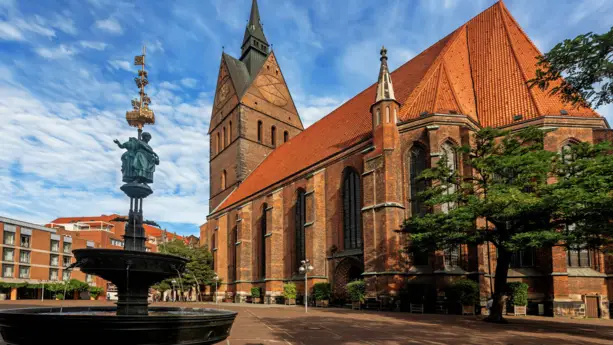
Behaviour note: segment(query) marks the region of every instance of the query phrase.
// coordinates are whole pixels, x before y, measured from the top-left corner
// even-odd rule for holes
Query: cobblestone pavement
[[[510,324],[504,325],[497,325],[486,323],[473,316],[464,316],[358,311],[330,308],[310,308],[308,314],[300,307],[223,304],[185,303],[160,303],[156,305],[200,307],[215,307],[239,311],[229,339],[221,344],[242,345],[304,344],[311,345],[342,344],[347,345],[360,344],[375,345],[418,344],[472,344],[503,345],[535,344],[539,345],[586,344],[613,344],[613,320],[583,320],[557,319],[541,317],[509,317]],[[61,305],[67,306],[88,305],[109,305],[104,301],[48,301],[43,305]],[[27,301],[0,301],[0,308],[26,307],[43,304],[39,301]]]

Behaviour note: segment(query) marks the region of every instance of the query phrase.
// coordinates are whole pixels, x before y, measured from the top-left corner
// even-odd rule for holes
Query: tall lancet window
[[[260,220],[260,278],[265,279],[266,277],[266,245],[267,221],[267,212],[268,206],[265,202],[262,207],[262,212]]]
[[[447,157],[447,164],[451,172],[456,172],[458,167],[457,160],[457,156],[456,151],[452,144],[446,141],[441,147],[442,155]],[[441,208],[442,212],[447,213],[456,205],[452,202],[447,202],[443,204],[442,203]],[[456,190],[456,186],[452,184],[447,187],[445,193],[449,195],[453,194]]]
[[[223,138],[223,147],[225,148],[227,145],[227,140],[226,127],[224,127],[222,128]]]
[[[426,152],[422,146],[418,145],[414,145],[410,152],[409,159],[409,164],[410,198],[411,216],[418,215],[423,215],[427,212],[423,201],[419,198],[419,194],[425,191],[426,187],[426,181],[418,179],[422,172],[426,169],[427,165]]]
[[[221,189],[223,190],[227,189],[226,188],[227,179],[226,181],[227,175],[226,170],[224,170],[222,171],[221,180]]]
[[[353,249],[362,248],[362,230],[361,207],[360,179],[357,172],[352,168],[346,168],[343,173],[342,195],[343,201],[343,219],[344,241],[344,249]]]
[[[220,134],[218,131],[217,136],[216,147],[216,151],[218,154],[221,150],[221,141]]]
[[[277,127],[273,126],[271,128],[271,145],[274,147],[276,147],[276,128]]]
[[[295,207],[295,245],[296,263],[295,268],[298,269],[298,266],[303,259],[304,261],[306,257],[305,234],[306,212],[306,206],[305,197],[306,193],[304,189],[300,189],[297,191],[297,195]]]

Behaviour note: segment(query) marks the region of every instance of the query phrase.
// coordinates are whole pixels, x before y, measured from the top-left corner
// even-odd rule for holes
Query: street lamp
[[[305,313],[308,312],[308,282],[307,284],[308,273],[314,269],[312,265],[310,265],[310,261],[307,259],[301,261],[302,264],[299,269],[299,272],[304,274],[305,278]]]
[[[219,277],[216,273],[213,279],[215,280],[215,303],[218,304],[218,285]]]

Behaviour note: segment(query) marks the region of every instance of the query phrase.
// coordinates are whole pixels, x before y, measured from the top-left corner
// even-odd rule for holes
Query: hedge
[[[346,290],[352,302],[364,302],[365,298],[365,294],[366,286],[364,281],[362,280],[357,280],[352,282],[351,282],[346,285]]]
[[[515,306],[527,306],[528,302],[528,288],[529,288],[528,284],[521,282],[508,282],[507,285],[507,294],[509,298],[508,303]]]
[[[297,295],[295,283],[289,282],[283,285],[283,296],[287,299],[295,299]]]
[[[313,294],[316,300],[329,300],[331,295],[331,286],[329,283],[321,282],[322,283],[318,283],[314,284],[313,289]]]
[[[479,289],[478,285],[475,281],[467,279],[461,279],[454,282],[447,288],[446,297],[448,297],[450,301],[454,302],[458,302],[464,305],[473,305],[479,301]]]

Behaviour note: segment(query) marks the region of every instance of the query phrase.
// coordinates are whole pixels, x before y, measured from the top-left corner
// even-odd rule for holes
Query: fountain
[[[126,112],[126,118],[130,126],[138,127],[138,138],[131,138],[125,143],[115,142],[120,148],[128,150],[122,155],[122,172],[124,185],[120,188],[130,199],[130,209],[124,237],[124,250],[90,248],[73,250],[76,260],[75,266],[83,272],[96,275],[115,284],[118,290],[117,307],[47,307],[16,309],[0,311],[0,332],[5,342],[16,345],[36,345],[49,343],[58,333],[62,340],[55,339],[65,345],[91,343],[143,345],[168,345],[181,344],[200,345],[217,343],[227,338],[237,313],[224,310],[201,308],[149,307],[148,302],[149,287],[158,282],[175,276],[184,270],[187,260],[173,255],[147,252],[145,231],[143,225],[143,200],[153,192],[148,184],[152,183],[155,166],[159,164],[159,158],[148,143],[151,138],[150,134],[141,130],[145,124],[155,124],[154,112],[149,107],[151,100],[144,91],[149,79],[145,70],[145,48],[143,54],[135,57],[135,65],[141,66],[135,81],[140,90],[140,98],[132,100],[133,110]]]

